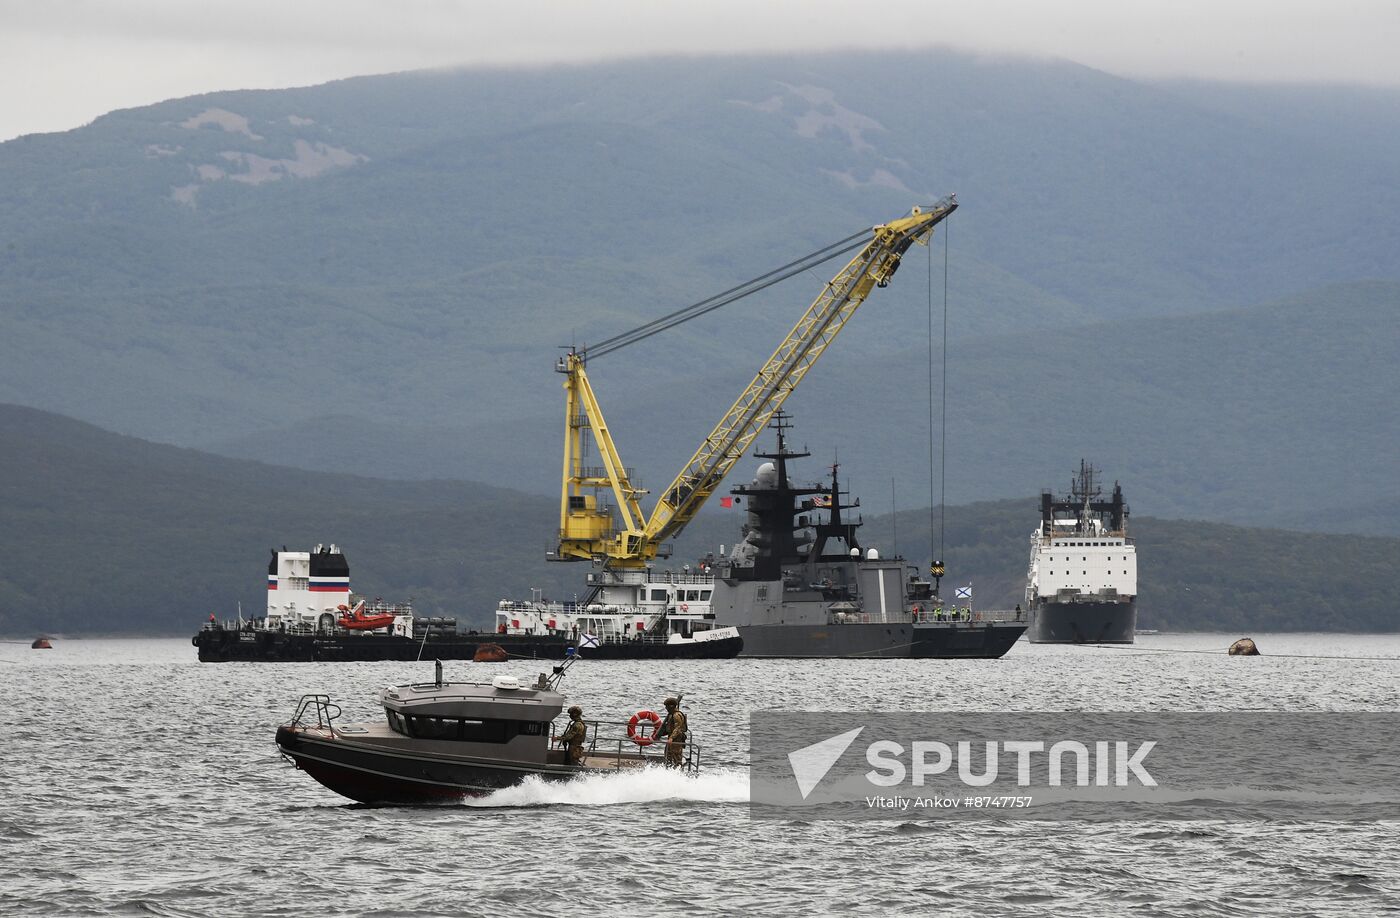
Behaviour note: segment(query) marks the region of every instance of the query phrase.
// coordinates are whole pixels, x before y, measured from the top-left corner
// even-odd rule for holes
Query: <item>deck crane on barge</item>
[[[559,359],[556,369],[565,376],[566,420],[558,547],[550,556],[556,560],[588,560],[614,571],[639,570],[658,555],[659,547],[687,525],[875,287],[886,287],[911,245],[927,245],[935,228],[959,206],[952,194],[927,208],[915,207],[909,215],[872,228],[818,252],[820,262],[840,254],[839,245],[871,235],[858,252],[824,288],[671,483],[662,490],[650,515],[644,517],[639,498],[648,492],[635,486],[619,455],[586,371],[587,360],[717,307],[709,300],[696,305],[701,311],[683,310],[592,349],[574,350]],[[602,467],[583,465],[588,434],[596,445]],[[616,506],[598,504],[598,491],[609,488]],[[785,277],[816,263],[804,258],[800,266],[781,275]],[[755,280],[767,286],[783,268]]]

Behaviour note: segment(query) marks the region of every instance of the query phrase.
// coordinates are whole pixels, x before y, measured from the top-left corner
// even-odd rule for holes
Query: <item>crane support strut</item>
[[[951,195],[926,210],[915,207],[910,215],[872,229],[873,237],[824,288],[671,483],[662,491],[650,517],[643,518],[638,496],[646,492],[632,485],[630,472],[623,466],[586,373],[586,353],[570,352],[555,367],[566,376],[566,430],[558,549],[554,556],[560,560],[590,559],[616,568],[639,567],[656,556],[659,546],[686,526],[848,322],[873,288],[887,286],[905,252],[914,244],[927,245],[935,226],[958,208]],[[591,469],[583,464],[588,433],[597,446],[602,469]],[[617,508],[597,505],[597,490],[610,488]]]

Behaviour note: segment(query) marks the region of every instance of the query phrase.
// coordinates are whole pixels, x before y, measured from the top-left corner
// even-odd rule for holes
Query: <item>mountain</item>
[[[1376,333],[1400,308],[1400,283],[1376,281],[1333,286],[1253,307],[1188,316],[1145,318],[968,340],[949,350],[947,481],[950,501],[1038,494],[1043,487],[1062,487],[1082,456],[1122,483],[1138,512],[1324,531],[1400,535],[1400,491],[1395,444],[1400,443],[1400,417],[1389,404],[1400,385],[1400,337]],[[347,417],[326,417],[207,445],[216,452],[302,466],[407,477],[471,475],[543,494],[557,491],[562,397],[552,393],[535,413],[475,427],[382,427]],[[857,480],[886,494],[893,478],[901,507],[938,499],[928,491],[931,431],[939,439],[940,405],[929,419],[929,355],[926,345],[893,347],[877,366],[835,347],[788,403],[801,439],[821,457],[840,458]],[[740,378],[671,375],[667,387],[639,387],[646,374],[611,358],[590,370],[620,451],[656,487],[684,463],[742,385]],[[942,398],[942,354],[935,351],[935,403]]]
[[[408,73],[281,91],[216,93],[111,113],[78,130],[0,143],[0,399],[67,415],[147,439],[323,470],[382,476],[467,478],[548,495],[558,446],[557,347],[600,340],[953,190],[963,205],[928,252],[912,256],[891,287],[874,296],[796,398],[815,448],[841,449],[864,474],[896,477],[903,507],[919,501],[929,455],[925,338],[929,301],[941,301],[941,242],[949,241],[951,501],[1033,494],[1089,453],[1154,513],[1273,523],[1288,504],[1306,522],[1321,508],[1394,498],[1393,412],[1368,413],[1396,366],[1387,328],[1400,282],[1400,188],[1391,179],[1400,144],[1400,94],[1368,90],[1268,89],[1124,80],[1070,63],[926,52],[657,60],[554,68]],[[830,275],[810,272],[741,304],[598,362],[597,377],[625,454],[656,479],[667,478]]]
[[[527,594],[530,587],[563,587],[562,571],[542,561],[557,505],[547,499],[467,482],[393,482],[288,469],[214,456],[109,433],[81,422],[17,406],[0,406],[0,508],[5,524],[0,530],[0,632],[127,633],[177,634],[192,630],[211,611],[231,617],[239,603],[246,614],[266,608],[262,579],[270,547],[285,545],[308,551],[313,544],[335,542],[344,546],[356,590],[393,599],[413,598],[423,614],[454,615],[465,621],[487,621],[500,597]]]
[[[328,541],[344,546],[356,591],[392,599],[413,598],[420,614],[456,616],[463,625],[488,626],[497,600],[540,588],[549,596],[577,596],[588,567],[542,560],[557,519],[553,500],[469,482],[398,482],[284,468],[147,442],[33,409],[0,404],[0,634],[191,634],[208,613],[262,612],[267,550],[280,544],[305,549]],[[1307,534],[1196,522],[1133,518],[1142,559],[1142,626],[1179,629],[1392,631],[1397,629],[1392,584],[1400,539]],[[1039,516],[1034,498],[949,507],[943,556],[949,566],[949,584],[975,583],[979,605],[1008,607],[1019,599],[1024,582],[1027,537]],[[930,549],[930,511],[868,517],[862,536],[867,545],[922,560]],[[741,520],[734,511],[708,506],[677,543],[675,564],[733,542]]]

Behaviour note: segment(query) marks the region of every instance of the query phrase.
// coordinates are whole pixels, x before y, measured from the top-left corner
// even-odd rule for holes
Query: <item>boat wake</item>
[[[707,803],[746,803],[749,799],[749,776],[746,768],[718,768],[699,775],[689,775],[676,771],[657,768],[647,768],[637,771],[615,774],[585,775],[566,781],[547,781],[531,776],[518,785],[498,791],[487,796],[466,801],[464,805],[479,808],[539,807],[544,806],[602,806],[660,801],[689,801]]]

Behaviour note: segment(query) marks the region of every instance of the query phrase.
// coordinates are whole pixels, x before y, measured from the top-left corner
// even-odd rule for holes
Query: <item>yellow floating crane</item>
[[[566,421],[558,548],[551,556],[554,560],[590,560],[613,569],[640,568],[657,556],[660,545],[680,532],[709,497],[875,287],[886,287],[905,253],[914,244],[927,245],[935,227],[959,206],[952,195],[925,210],[916,206],[908,216],[870,228],[743,285],[587,349],[572,351],[557,362],[556,370],[565,375]],[[861,249],[825,287],[659,498],[649,517],[644,517],[639,498],[649,492],[633,485],[629,470],[623,465],[586,372],[586,361],[733,301],[842,253],[842,247]],[[592,435],[601,466],[585,466],[586,437]],[[611,490],[616,507],[597,503],[599,490]]]

